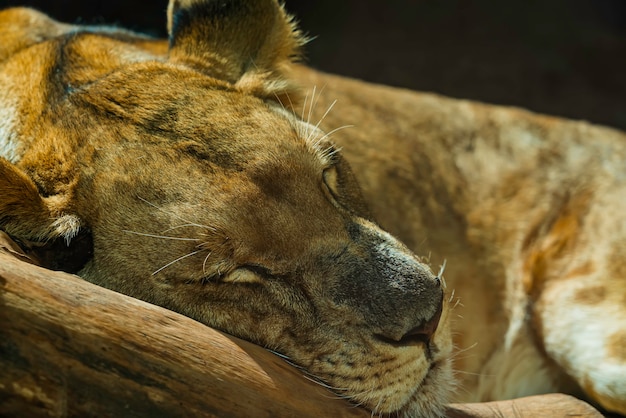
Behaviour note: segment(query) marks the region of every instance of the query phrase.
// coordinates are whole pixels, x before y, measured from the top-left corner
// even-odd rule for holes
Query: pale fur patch
[[[553,371],[536,347],[532,342],[532,337],[525,328],[518,328],[512,338],[512,331],[506,336],[514,340],[507,346],[502,346],[500,350],[494,352],[481,371],[473,397],[465,397],[463,401],[478,402],[496,399],[510,399],[558,391],[558,383],[553,375]]]
[[[18,162],[21,158],[20,145],[17,139],[15,128],[17,125],[17,108],[13,102],[4,97],[0,99],[0,156],[12,163]]]
[[[62,238],[66,242],[67,246],[73,238],[78,235],[80,228],[80,221],[78,217],[74,215],[63,215],[54,221],[51,226],[51,236]]]
[[[589,284],[579,282],[557,287],[551,296],[555,303],[546,305],[544,316],[545,326],[551,330],[545,333],[544,338],[546,349],[558,362],[563,362],[568,365],[568,372],[585,386],[590,386],[593,391],[601,397],[616,399],[626,399],[626,363],[612,357],[607,346],[612,336],[626,329],[626,318],[623,313],[622,299],[607,297],[601,304],[587,305],[573,303],[578,293],[585,290]],[[562,306],[567,306],[567,313],[563,310]]]

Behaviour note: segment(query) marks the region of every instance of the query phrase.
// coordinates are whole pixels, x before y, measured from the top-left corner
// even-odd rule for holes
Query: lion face
[[[22,242],[67,240],[71,244],[62,251],[55,245],[51,265],[73,271],[91,282],[170,308],[219,329],[276,351],[340,394],[379,413],[399,411],[426,416],[438,414],[447,395],[450,379],[450,348],[442,280],[404,246],[371,222],[349,167],[324,133],[282,106],[280,98],[290,92],[281,70],[299,42],[283,10],[274,1],[234,2],[223,10],[209,1],[171,2],[169,59],[138,49],[139,40],[127,34],[96,34],[70,27],[71,34],[55,34],[45,43],[31,46],[32,59],[46,62],[39,73],[3,78],[3,84],[46,80],[36,99],[19,96],[13,111],[11,163],[0,159],[0,186],[7,196],[0,205],[0,227]],[[17,10],[4,13],[31,13],[37,19],[45,19],[31,11]]]

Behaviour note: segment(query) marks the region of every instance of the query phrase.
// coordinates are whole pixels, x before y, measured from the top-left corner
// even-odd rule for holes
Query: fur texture
[[[0,125],[0,227],[51,267],[73,272],[90,281],[175,310],[205,323],[278,352],[339,395],[379,413],[392,412],[413,416],[438,417],[451,390],[451,341],[444,284],[416,255],[373,223],[347,162],[318,127],[301,119],[284,107],[297,95],[287,74],[303,40],[277,1],[180,1],[172,1],[168,10],[169,42],[153,40],[119,29],[62,25],[31,9],[10,9],[0,13],[0,107],[9,114]]]
[[[324,94],[317,98],[312,118],[316,120],[333,101],[338,102],[320,125],[328,131],[348,123],[355,125],[332,136],[351,165],[375,220],[419,254],[430,254],[434,266],[447,260],[446,280],[455,297],[451,321],[456,349],[455,362],[461,387],[455,398],[460,401],[484,401],[560,391],[579,396],[606,410],[626,414],[626,227],[626,135],[622,132],[586,123],[538,115],[520,109],[492,106],[374,85],[315,72],[300,66],[296,79],[305,86],[324,86]]]
[[[0,12],[0,186],[0,227],[32,251],[45,253],[50,266],[76,272],[86,279],[169,308],[279,352],[339,394],[375,411],[410,416],[438,416],[446,400],[481,401],[560,391],[583,397],[607,410],[626,414],[626,223],[626,135],[613,130],[526,112],[372,85],[316,72],[291,63],[303,41],[290,19],[275,1],[171,1],[169,5],[169,42],[153,40],[121,30],[63,25],[27,8]],[[430,265],[446,265],[447,294],[442,297],[443,279],[412,253],[430,256]],[[452,399],[451,358],[462,384]],[[406,247],[378,226],[375,221],[403,241]]]

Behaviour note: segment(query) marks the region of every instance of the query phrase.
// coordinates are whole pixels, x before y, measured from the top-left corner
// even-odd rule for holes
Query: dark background
[[[296,16],[305,32],[316,37],[307,47],[307,62],[316,68],[377,82],[500,104],[518,105],[537,111],[606,124],[626,130],[626,0],[354,0],[286,0],[286,8]],[[164,37],[166,0],[110,0],[106,1],[72,0],[0,0],[0,6],[29,5],[40,9],[63,21],[85,23],[112,23]]]

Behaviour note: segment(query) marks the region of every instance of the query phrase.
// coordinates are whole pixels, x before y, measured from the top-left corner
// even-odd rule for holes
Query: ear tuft
[[[55,237],[63,239],[68,246],[73,238],[79,235],[81,225],[80,221],[78,217],[74,215],[63,215],[56,219],[51,225],[49,237]]]
[[[305,43],[305,39],[297,29],[293,20],[276,0],[171,0],[168,9],[168,26],[170,46],[170,60],[187,65],[214,77],[256,94],[271,96],[289,88],[283,74],[286,66],[299,56],[300,47]]]

